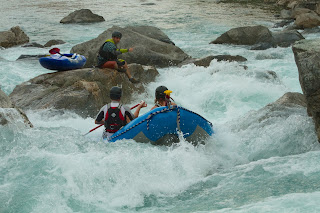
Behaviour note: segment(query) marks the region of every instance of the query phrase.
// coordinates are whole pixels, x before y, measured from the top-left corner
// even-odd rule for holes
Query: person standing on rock
[[[122,94],[122,89],[119,87],[115,86],[110,89],[110,93],[111,103],[104,105],[100,110],[95,120],[95,124],[104,124],[105,128],[105,130],[103,134],[104,139],[111,136],[120,129],[128,123],[134,119],[139,116],[140,109],[147,106],[145,102],[143,101],[138,105],[136,110],[134,114],[131,112],[130,108],[121,104],[120,101]]]
[[[132,77],[126,61],[121,59],[118,59],[118,55],[123,54],[121,53],[132,52],[134,48],[124,49],[119,49],[118,50],[117,45],[120,41],[122,37],[122,33],[116,31],[112,33],[112,39],[110,39],[106,40],[104,44],[100,47],[98,54],[98,65],[96,65],[100,68],[109,68],[118,70],[120,72],[125,72],[131,83],[139,83],[137,82],[139,81]]]

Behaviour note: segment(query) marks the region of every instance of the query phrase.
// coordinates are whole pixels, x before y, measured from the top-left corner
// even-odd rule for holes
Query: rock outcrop
[[[148,83],[155,80],[155,78],[158,74],[157,70],[153,67],[143,67],[142,65],[133,64],[129,65],[131,73],[135,78],[140,80],[141,83],[137,84],[132,84],[128,79],[124,73],[109,69],[94,69],[90,68],[44,74],[34,78],[17,86],[10,95],[10,97],[15,104],[17,106],[23,109],[41,109],[50,108],[68,110],[72,111],[84,117],[94,117],[101,107],[110,101],[109,95],[109,91],[112,86],[121,85],[123,89],[122,102],[124,104],[129,102],[134,94],[144,92],[144,87],[142,83]]]
[[[289,27],[289,29],[306,29],[313,28],[319,26],[320,26],[320,2],[317,0],[277,0],[277,4],[286,8],[287,9],[283,9],[280,13],[280,17],[284,19],[290,19],[295,20],[295,21],[294,25]],[[287,25],[283,21],[280,25],[283,24]],[[289,24],[289,22],[286,23]],[[276,25],[279,26],[279,24]]]
[[[73,23],[87,23],[102,22],[106,20],[101,16],[93,13],[92,12],[92,11],[88,9],[79,9],[81,10],[77,10],[71,13],[67,16],[63,18],[63,19],[59,22],[64,24]]]
[[[23,125],[21,126],[29,127],[33,127],[33,126],[24,112],[18,108],[16,108],[9,97],[1,90],[0,91],[0,125],[5,125],[12,124],[16,125],[21,123]]]
[[[299,79],[302,90],[306,98],[307,103],[307,107],[309,115],[311,115],[314,121],[317,135],[320,142],[320,39],[315,39],[313,40],[305,40],[297,42],[293,47],[293,50],[299,74]]]
[[[97,65],[97,58],[98,50],[105,41],[111,37],[112,32],[117,31],[121,32],[123,36],[117,47],[125,49],[128,48],[133,47],[134,51],[129,53],[125,53],[119,56],[119,58],[126,60],[128,64],[133,63],[162,67],[174,66],[179,64],[190,57],[179,48],[171,43],[169,38],[159,29],[155,27],[148,26],[128,27],[122,28],[115,26],[105,31],[96,38],[86,42],[74,46],[71,50],[72,53],[77,53],[85,56],[87,60],[85,67],[91,67]]]
[[[7,48],[18,45],[28,43],[29,41],[29,37],[23,32],[19,26],[15,26],[17,27],[13,27],[8,31],[6,31],[0,32],[0,46],[6,48]]]

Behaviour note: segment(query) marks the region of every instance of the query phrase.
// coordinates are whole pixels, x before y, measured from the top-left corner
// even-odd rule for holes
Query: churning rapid
[[[34,126],[28,129],[18,124],[0,127],[0,212],[131,212],[320,212],[318,202],[320,195],[320,153],[313,122],[303,107],[289,108],[285,110],[270,110],[266,105],[274,102],[287,92],[301,92],[297,69],[291,48],[273,48],[261,51],[249,50],[246,46],[214,45],[208,43],[233,27],[262,24],[273,31],[281,30],[272,28],[275,21],[273,15],[259,9],[243,8],[230,4],[220,4],[211,0],[174,0],[150,1],[144,0],[104,1],[100,0],[80,1],[71,0],[67,1],[39,0],[21,1],[13,0],[2,2],[0,32],[19,25],[33,42],[42,44],[51,39],[63,39],[66,43],[58,46],[65,54],[75,45],[97,37],[101,33],[114,25],[123,26],[149,25],[160,28],[179,47],[194,58],[200,58],[211,55],[240,55],[247,58],[248,62],[220,62],[213,60],[209,67],[199,67],[192,64],[183,66],[158,69],[160,74],[155,81],[146,85],[146,93],[135,95],[135,100],[128,106],[132,106],[144,99],[149,104],[141,113],[149,111],[153,104],[154,90],[158,85],[165,85],[173,91],[171,95],[177,104],[198,113],[213,123],[215,134],[204,145],[194,146],[181,139],[180,143],[169,147],[140,143],[129,140],[106,144],[101,140],[102,128],[82,136],[95,126],[93,118],[83,118],[69,111],[41,110],[25,112]],[[19,46],[0,50],[0,89],[9,95],[17,85],[39,75],[51,72],[42,68],[37,60],[15,60],[22,54],[46,54],[49,49],[33,48],[24,48]],[[93,24],[71,25],[58,24],[61,19],[75,10],[84,8],[89,9],[105,18],[105,22]],[[275,71],[276,77],[268,76],[265,71]],[[309,39],[318,35],[304,35]]]

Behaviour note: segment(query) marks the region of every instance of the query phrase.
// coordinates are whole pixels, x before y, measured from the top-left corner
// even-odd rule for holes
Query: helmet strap
[[[170,109],[171,103],[170,96],[166,95],[165,97],[166,107],[167,105]]]

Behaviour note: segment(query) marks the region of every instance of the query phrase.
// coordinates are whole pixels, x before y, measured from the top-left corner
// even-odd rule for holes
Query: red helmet
[[[60,53],[60,49],[58,48],[53,48],[49,50],[49,53],[52,54]]]

